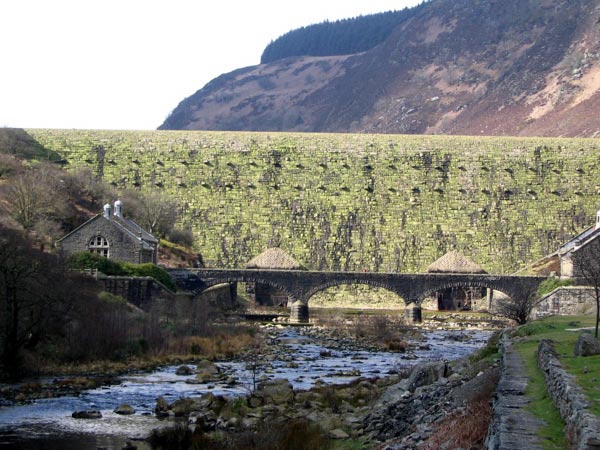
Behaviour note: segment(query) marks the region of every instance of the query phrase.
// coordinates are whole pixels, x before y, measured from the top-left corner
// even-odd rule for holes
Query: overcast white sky
[[[262,51],[267,44],[289,30],[314,23],[397,9],[419,4],[422,0],[306,0],[291,2],[279,0],[101,0],[5,0],[0,4],[0,43],[2,63],[0,70],[0,126],[33,128],[156,129],[179,102],[219,75],[242,67],[258,64]]]

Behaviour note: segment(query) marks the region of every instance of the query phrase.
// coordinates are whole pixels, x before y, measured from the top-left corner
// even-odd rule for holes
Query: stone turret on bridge
[[[386,289],[397,294],[406,305],[413,303],[419,308],[425,298],[432,295],[436,292],[454,287],[480,287],[502,292],[512,298],[527,296],[534,292],[545,277],[478,274],[442,274],[436,273],[414,274],[391,273],[354,272],[301,271],[293,270],[230,269],[178,269],[169,271],[179,288],[197,294],[210,287],[218,284],[239,282],[250,283],[258,283],[270,285],[288,294],[291,311],[290,320],[296,322],[307,322],[309,318],[308,305],[311,297],[318,292],[334,286],[362,284]]]

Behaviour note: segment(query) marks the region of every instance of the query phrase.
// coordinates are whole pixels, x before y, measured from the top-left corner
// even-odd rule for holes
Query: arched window
[[[104,237],[100,236],[95,236],[89,241],[88,248],[90,252],[99,254],[107,258],[109,257],[109,243]]]

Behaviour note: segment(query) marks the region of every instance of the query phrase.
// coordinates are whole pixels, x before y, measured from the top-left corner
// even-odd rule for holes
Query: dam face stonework
[[[599,206],[598,140],[482,137],[426,136],[155,131],[26,130],[36,141],[65,158],[68,170],[89,168],[119,189],[160,190],[178,204],[182,213],[179,226],[193,229],[197,248],[212,267],[240,267],[266,248],[277,246],[286,250],[308,269],[343,271],[418,272],[452,248],[461,251],[491,273],[509,273],[546,254],[587,226]]]

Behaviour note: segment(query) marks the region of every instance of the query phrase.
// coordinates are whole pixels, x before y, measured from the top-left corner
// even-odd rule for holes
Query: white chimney
[[[108,204],[105,204],[103,208],[104,214],[103,214],[105,219],[110,220],[111,218],[111,205],[107,203]]]
[[[114,215],[120,218],[123,218],[122,207],[122,201],[118,200],[114,202]]]
[[[597,213],[596,218],[596,223],[595,228],[596,230],[600,228],[600,209]]]

